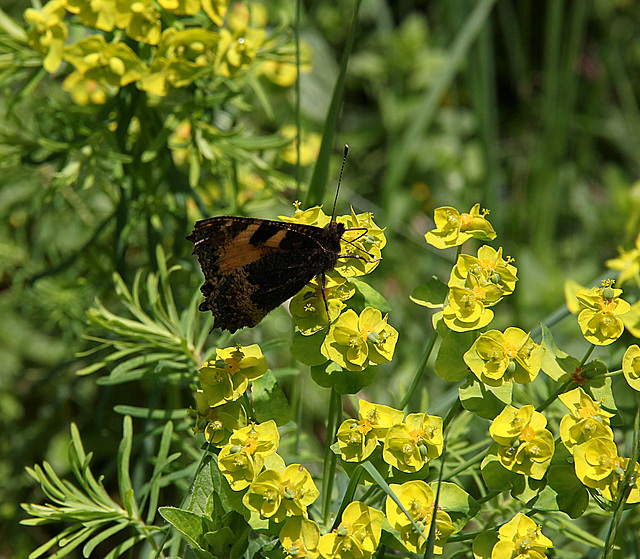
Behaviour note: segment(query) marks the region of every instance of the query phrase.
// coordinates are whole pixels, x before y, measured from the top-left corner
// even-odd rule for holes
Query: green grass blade
[[[457,73],[467,60],[467,56],[472,45],[482,29],[497,0],[480,0],[473,11],[469,16],[458,34],[450,51],[449,62],[434,83],[433,87],[426,92],[424,101],[418,110],[416,110],[404,137],[396,144],[390,147],[387,170],[383,184],[384,207],[390,207],[389,202],[399,183],[403,181],[411,163],[413,151],[412,146],[417,144],[420,137],[428,127],[435,115],[443,96],[452,83]]]
[[[330,159],[340,114],[340,109],[345,86],[348,61],[354,45],[358,16],[361,0],[356,0],[351,24],[341,63],[339,74],[334,88],[328,113],[324,126],[322,142],[318,159],[316,163],[304,203],[307,208],[322,203],[325,191],[328,176]]]

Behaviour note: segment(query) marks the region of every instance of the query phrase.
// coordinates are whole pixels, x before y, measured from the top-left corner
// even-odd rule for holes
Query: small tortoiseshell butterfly
[[[198,306],[201,311],[211,310],[215,320],[214,327],[233,332],[241,328],[255,326],[271,311],[296,294],[315,277],[333,269],[340,257],[362,257],[340,254],[340,242],[345,230],[345,225],[334,221],[335,203],[330,223],[323,228],[304,224],[229,216],[214,217],[196,222],[193,233],[186,238],[194,243],[193,253],[198,257],[205,279],[201,289],[206,299]],[[348,149],[345,145],[345,159]]]

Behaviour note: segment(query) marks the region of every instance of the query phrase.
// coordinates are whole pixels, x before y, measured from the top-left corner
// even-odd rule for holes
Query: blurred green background
[[[387,228],[388,243],[381,266],[368,279],[391,303],[390,323],[401,333],[396,356],[367,393],[378,402],[394,404],[388,386],[409,382],[431,329],[429,313],[408,301],[414,287],[435,274],[446,281],[454,255],[436,252],[425,244],[424,235],[432,226],[433,209],[444,204],[467,212],[477,201],[491,210],[490,219],[499,235],[494,244],[515,258],[520,280],[513,299],[500,305],[495,326],[530,329],[564,304],[563,281],[569,277],[589,286],[605,272],[604,261],[617,255],[617,246],[632,247],[640,222],[640,4],[631,0],[461,0],[405,1],[363,0],[348,71],[325,204],[332,199],[344,142],[350,146],[338,211],[373,211],[377,224]],[[166,187],[132,196],[114,171],[114,152],[102,137],[76,131],[105,125],[109,118],[90,107],[67,110],[72,103],[60,86],[61,76],[40,76],[15,51],[6,28],[0,36],[0,83],[2,87],[0,133],[0,511],[0,557],[23,557],[52,533],[15,527],[24,501],[37,502],[43,497],[23,468],[46,459],[64,475],[70,422],[78,423],[86,448],[95,453],[93,470],[112,476],[122,420],[112,409],[120,403],[185,409],[193,402],[186,382],[143,382],[133,386],[100,386],[95,375],[78,377],[75,373],[92,362],[80,353],[92,347],[86,315],[97,299],[117,309],[111,273],[118,271],[129,285],[137,269],[154,271],[156,243],[184,270],[175,274],[174,285],[178,308],[185,307],[200,284],[200,274],[186,237],[197,217],[228,213],[268,218],[291,213],[296,193],[293,179],[284,178],[274,187],[244,198],[212,174],[202,179],[209,186],[198,211],[184,166],[167,167]],[[321,0],[303,3],[300,36],[311,52],[312,70],[300,76],[300,111],[304,129],[320,134],[346,42],[354,3]],[[243,125],[257,135],[274,131],[291,122],[295,106],[294,89],[264,88],[274,112],[268,113],[250,91],[246,102],[255,109],[244,116]],[[271,333],[282,337],[281,308],[265,327],[264,334],[243,334],[243,339],[268,340]],[[20,26],[29,2],[4,0],[1,9]],[[575,322],[558,332],[559,341],[585,349]],[[264,3],[270,14],[285,12],[291,21],[296,6],[283,0]],[[445,387],[432,373],[422,401],[435,400]],[[47,142],[68,141],[73,151],[66,157],[54,157]],[[323,395],[308,401],[322,419]],[[164,102],[188,104],[188,90]],[[310,177],[313,165],[299,169],[303,185]],[[281,165],[281,171],[293,177],[295,168]],[[94,142],[83,146],[81,136]]]

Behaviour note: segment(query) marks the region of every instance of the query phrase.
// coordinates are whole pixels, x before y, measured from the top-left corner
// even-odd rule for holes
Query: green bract
[[[303,335],[308,336],[327,328],[328,324],[327,310],[322,295],[322,287],[317,277],[291,299],[289,308],[297,327]],[[336,320],[346,305],[342,302],[353,296],[355,288],[342,277],[334,273],[328,273],[326,277],[324,293],[332,323]]]
[[[197,414],[197,419],[194,428],[194,432],[204,432],[206,440],[217,447],[224,446],[228,441],[233,430],[244,428],[247,424],[247,419],[245,409],[237,402],[230,402],[217,406],[210,406],[202,390],[197,390],[196,396]]]

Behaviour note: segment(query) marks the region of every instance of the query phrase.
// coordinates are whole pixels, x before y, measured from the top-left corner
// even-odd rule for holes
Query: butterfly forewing
[[[197,255],[206,280],[201,289],[206,299],[200,306],[200,310],[211,310],[215,319],[215,326],[232,332],[246,326],[253,327],[269,312],[302,289],[315,276],[333,268],[338,257],[344,226],[333,222],[323,228],[308,225],[228,216],[222,216],[197,222],[193,233],[187,238],[195,243],[193,253]]]

